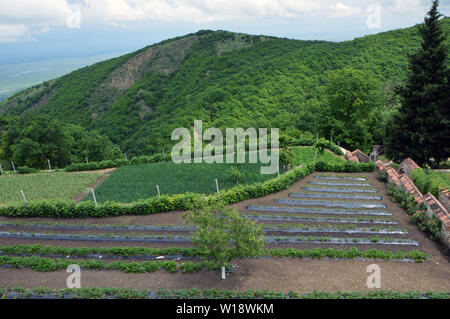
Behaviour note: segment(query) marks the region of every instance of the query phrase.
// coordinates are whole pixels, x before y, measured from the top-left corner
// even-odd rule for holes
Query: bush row
[[[9,266],[15,268],[29,268],[35,271],[48,272],[66,269],[70,265],[75,264],[85,269],[96,270],[111,270],[122,271],[128,273],[135,273],[154,272],[160,270],[166,271],[172,273],[180,271],[187,273],[204,270],[216,270],[218,269],[214,262],[206,260],[195,263],[191,262],[187,262],[177,263],[173,261],[157,261],[129,262],[119,261],[107,262],[97,259],[90,259],[78,260],[63,258],[58,258],[36,257],[0,256],[0,266]]]
[[[178,255],[189,257],[202,257],[200,251],[194,247],[173,247],[161,248],[139,247],[83,247],[43,246],[36,244],[34,245],[22,245],[0,246],[0,252],[5,254],[22,255],[30,255],[39,254],[43,256],[50,255],[55,256],[73,256],[80,257],[95,254],[129,257],[132,256],[145,256]],[[259,257],[271,257],[280,258],[284,257],[295,258],[331,258],[348,259],[361,258],[391,260],[396,259],[400,260],[407,258],[419,262],[427,260],[428,254],[415,250],[406,252],[402,251],[395,252],[373,249],[361,251],[354,247],[347,249],[337,249],[331,248],[325,249],[321,248],[307,249],[297,249],[293,248],[285,249],[265,249],[259,253]]]
[[[314,291],[309,293],[303,293],[292,291],[287,293],[264,290],[254,290],[240,291],[216,289],[206,289],[202,290],[197,288],[168,290],[162,289],[155,291],[120,288],[103,288],[91,287],[56,289],[41,287],[31,289],[18,287],[18,288],[7,287],[9,288],[0,288],[0,295],[4,298],[29,298],[33,297],[50,298],[62,298],[91,299],[109,299],[113,298],[120,299],[450,299],[450,292],[442,292],[428,291],[424,292],[412,291],[374,290],[362,292],[334,292],[336,293]]]
[[[417,203],[413,196],[407,192],[402,188],[398,186],[393,183],[389,183],[387,189],[388,187],[388,194],[393,196],[392,200],[400,204],[403,208],[407,210],[408,214],[411,216],[411,220],[424,232],[430,234],[432,238],[438,241],[441,239],[441,231],[442,223],[440,219],[434,216],[429,217],[426,213],[426,208],[425,204],[421,203],[422,204]]]
[[[359,163],[351,161],[347,161],[340,163],[331,163],[323,161],[318,161],[315,166],[315,170],[321,172],[374,172],[376,168],[376,164],[372,162],[364,163]]]
[[[129,204],[125,204],[108,201],[97,206],[92,202],[82,202],[78,204],[72,201],[53,200],[31,201],[27,204],[0,207],[0,216],[13,217],[47,217],[70,218],[109,217],[125,215],[145,215],[178,210],[187,210],[195,203],[201,201],[206,201],[206,204],[212,204],[218,201],[217,197],[213,195],[207,196],[203,194],[187,193],[182,194],[168,195],[163,195],[160,199],[156,197],[140,200]],[[264,182],[243,185],[239,185],[231,189],[222,191],[219,198],[227,204],[235,203],[254,198],[260,197],[286,189],[294,183],[302,179],[314,171],[314,165],[308,164],[299,168],[295,168],[281,175],[280,179],[274,178]],[[347,162],[340,164],[329,165],[323,162],[318,162],[315,169],[322,172],[366,172],[375,170],[375,163],[361,163]]]
[[[110,168],[119,167],[129,165],[129,161],[128,161],[124,159],[117,159],[115,160],[106,160],[98,162],[80,163],[73,163],[66,167],[64,169],[65,172],[75,172],[79,171],[96,170]]]

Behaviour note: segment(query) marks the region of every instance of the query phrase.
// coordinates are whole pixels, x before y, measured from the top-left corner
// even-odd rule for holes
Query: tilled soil
[[[396,225],[384,225],[406,229],[409,234],[403,235],[399,234],[377,235],[381,239],[385,237],[411,239],[418,241],[420,246],[402,245],[362,244],[298,243],[268,243],[265,248],[324,248],[347,249],[355,246],[358,250],[377,249],[392,251],[404,251],[419,250],[430,255],[430,259],[423,263],[409,263],[390,261],[370,261],[352,260],[348,261],[296,259],[281,258],[277,259],[246,259],[235,262],[238,266],[237,271],[229,274],[227,281],[220,280],[220,275],[215,272],[203,272],[191,274],[170,274],[160,271],[149,274],[129,274],[113,271],[83,271],[83,286],[142,288],[153,289],[194,288],[219,288],[240,290],[255,289],[265,289],[287,291],[291,290],[308,292],[314,290],[328,291],[347,290],[367,290],[366,279],[370,274],[365,271],[368,264],[375,263],[380,265],[382,273],[382,289],[407,290],[429,290],[446,291],[450,290],[450,276],[449,258],[444,252],[442,246],[431,240],[412,223],[406,211],[397,204],[392,202],[386,192],[386,185],[377,179],[376,173],[354,173],[346,176],[365,176],[370,184],[379,191],[377,195],[382,196],[382,201],[372,201],[385,204],[387,208],[381,210],[392,212],[391,218],[400,222]],[[31,218],[26,221],[43,222],[54,222],[71,224],[160,225],[185,225],[184,212],[170,212],[143,216],[124,216],[100,219],[94,218],[80,219]],[[5,287],[9,285],[26,287],[47,286],[54,288],[63,288],[68,274],[64,272],[41,273],[28,270],[0,268],[0,286]],[[148,243],[124,242],[24,239],[12,239],[0,238],[0,245],[27,244],[73,247],[116,247],[120,246],[135,247],[190,247],[189,243],[156,242]],[[310,180],[319,181],[313,177],[320,173],[314,173],[281,192],[231,205],[242,213],[247,214],[246,205],[260,205],[283,206],[273,202],[278,198],[288,198],[289,192],[302,192],[301,186],[307,186]],[[318,236],[358,238],[373,237],[377,234],[307,233],[270,232],[266,235],[293,236]],[[83,231],[79,230],[33,229],[37,233],[55,232],[54,233],[124,234],[126,232],[97,230]],[[267,224],[333,224],[332,221],[322,222],[318,221],[300,222],[279,220],[281,221],[258,221]],[[183,235],[181,231],[172,232],[166,231],[127,231],[126,235],[144,235],[170,233],[176,235]],[[335,215],[302,213],[292,215],[301,215],[326,217]],[[0,221],[4,222],[24,219],[0,217]],[[286,215],[284,213],[257,212],[262,215],[267,214]],[[359,215],[336,215],[351,219]],[[374,223],[357,225],[370,228]],[[20,231],[32,232],[28,228]],[[359,201],[335,199],[339,201]],[[8,230],[18,231],[17,227]]]
[[[203,289],[215,288],[241,291],[250,290],[261,290],[265,289],[286,292],[292,291],[310,292],[314,290],[331,292],[342,291],[365,291],[369,290],[366,284],[368,275],[367,266],[375,263],[379,265],[381,270],[381,289],[426,291],[427,290],[450,291],[450,273],[448,265],[436,263],[413,264],[398,262],[365,261],[303,260],[281,258],[279,259],[247,259],[237,262],[237,271],[227,275],[227,280],[221,280],[218,272],[203,271],[198,273],[188,274],[175,273],[171,274],[161,271],[153,273],[135,274],[128,274],[116,271],[82,271],[81,278],[81,287],[115,287],[156,290],[161,288],[170,289],[194,288]],[[30,270],[19,270],[0,268],[1,287],[18,286],[29,288],[42,286],[56,288],[66,288],[66,280],[69,274],[64,271],[48,273],[35,272]]]

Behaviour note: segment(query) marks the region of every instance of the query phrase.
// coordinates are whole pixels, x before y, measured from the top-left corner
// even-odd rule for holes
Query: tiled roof
[[[419,203],[422,203],[424,199],[424,198],[422,194],[415,185],[409,178],[407,175],[404,174],[400,176],[400,181],[405,188],[410,194],[414,196],[415,200]]]

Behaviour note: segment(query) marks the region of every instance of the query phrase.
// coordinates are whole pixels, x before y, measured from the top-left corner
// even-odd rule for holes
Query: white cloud
[[[90,23],[104,23],[116,27],[125,27],[134,21],[179,21],[199,23],[204,23],[230,20],[256,18],[301,18],[307,16],[313,16],[319,19],[366,16],[368,6],[375,4],[380,4],[382,8],[382,14],[395,15],[399,14],[424,15],[426,8],[421,0],[0,0],[0,23],[3,27],[1,38],[10,41],[24,39],[27,32],[35,33],[48,32],[53,26],[65,26],[74,9],[73,5],[77,4],[81,11],[81,27]]]
[[[27,37],[28,30],[26,26],[22,24],[4,24],[0,23],[0,43],[5,43],[16,42]]]

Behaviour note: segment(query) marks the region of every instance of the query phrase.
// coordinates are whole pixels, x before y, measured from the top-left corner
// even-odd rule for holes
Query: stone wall
[[[400,163],[399,168],[399,173],[401,174],[405,174],[409,177],[410,177],[410,173],[415,169],[420,167],[410,158],[407,158]]]
[[[439,199],[442,199],[442,203],[430,193],[428,193],[424,196],[418,189],[408,176],[412,170],[419,167],[412,159],[405,159],[400,166],[402,168],[402,172],[400,175],[394,168],[385,165],[382,161],[377,161],[376,164],[379,171],[385,172],[388,182],[393,183],[401,187],[412,195],[418,203],[424,203],[427,207],[426,213],[429,217],[433,215],[441,220],[442,224],[441,231],[441,242],[445,245],[447,249],[450,249],[450,217],[448,207],[450,203],[450,191],[442,189],[439,193]]]

